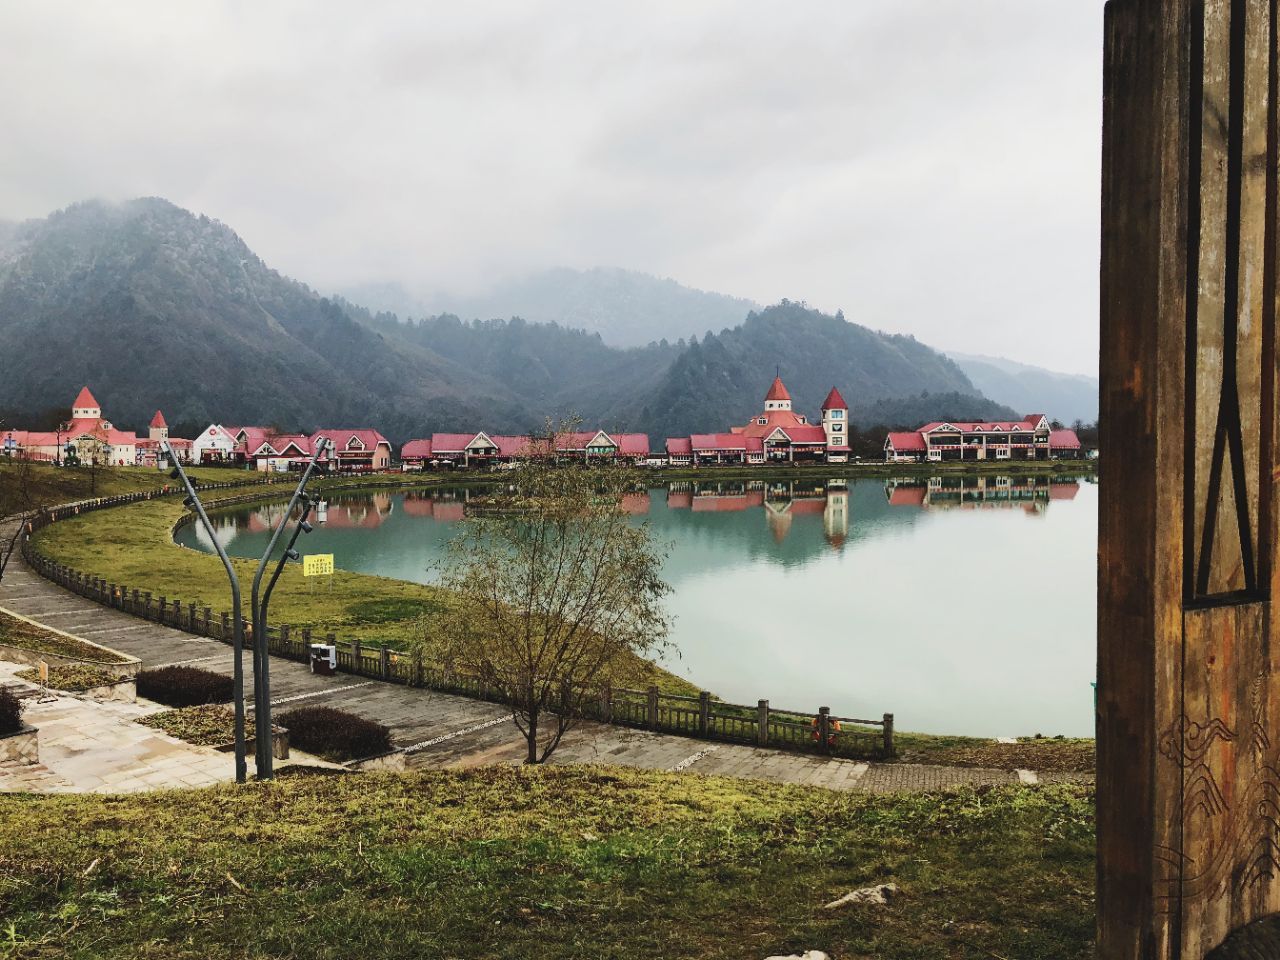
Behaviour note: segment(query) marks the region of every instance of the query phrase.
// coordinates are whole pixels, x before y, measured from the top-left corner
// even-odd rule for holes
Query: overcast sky
[[[622,266],[761,301],[800,299],[879,329],[911,333],[940,348],[1000,355],[1067,371],[1096,372],[1102,0],[855,0],[784,2],[349,3],[40,2],[0,6],[0,218],[25,220],[84,198],[157,195],[230,224],[271,265],[325,292],[367,282],[396,280],[417,291],[477,292],[492,282],[551,266]]]

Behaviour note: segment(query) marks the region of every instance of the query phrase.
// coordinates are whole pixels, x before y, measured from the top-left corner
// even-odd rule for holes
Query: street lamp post
[[[183,469],[167,440],[161,440],[162,448],[173,465],[170,475],[172,479],[181,480],[187,493],[185,505],[195,510],[200,521],[224,566],[231,586],[233,618],[233,647],[234,655],[233,678],[235,774],[237,783],[246,783],[247,775],[245,732],[245,710],[243,680],[243,620],[240,585],[232,563],[219,540],[190,480]]]
[[[267,610],[271,594],[286,562],[299,557],[294,547],[300,533],[312,531],[307,519],[313,503],[304,490],[320,459],[332,445],[332,441],[321,439],[296,488],[259,563],[252,585],[251,606],[253,616],[255,719],[256,746],[255,757],[258,779],[273,779],[272,728],[270,694],[269,645],[267,635]],[[295,506],[303,504],[303,511],[287,547],[281,555],[264,595],[260,599],[259,594],[263,574]]]

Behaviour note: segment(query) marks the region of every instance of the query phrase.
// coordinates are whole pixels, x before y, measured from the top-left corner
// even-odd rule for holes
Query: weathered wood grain
[[[1112,0],[1107,9],[1103,176],[1101,488],[1099,571],[1099,955],[1110,960],[1202,959],[1235,931],[1280,910],[1280,697],[1270,601],[1276,544],[1274,436],[1277,192],[1277,0]]]

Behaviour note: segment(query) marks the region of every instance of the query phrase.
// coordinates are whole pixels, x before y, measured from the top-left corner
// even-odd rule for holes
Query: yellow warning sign
[[[334,574],[334,554],[320,554],[318,555],[307,555],[303,557],[303,574],[308,577],[330,575]]]

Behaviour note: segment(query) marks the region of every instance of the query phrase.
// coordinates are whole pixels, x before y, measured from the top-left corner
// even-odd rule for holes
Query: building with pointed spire
[[[792,397],[780,377],[776,375],[766,394],[762,411],[743,426],[731,428],[730,433],[697,435],[689,438],[671,438],[667,440],[667,452],[673,463],[678,461],[700,465],[735,463],[796,462],[847,462],[849,454],[847,434],[848,407],[837,389],[832,388],[823,406],[821,423],[811,423],[806,416],[795,411]]]
[[[155,465],[159,439],[168,439],[168,429],[160,412],[152,420],[149,439],[143,440],[135,433],[117,429],[112,422],[103,417],[102,408],[88,386],[84,386],[74,400],[71,410],[71,418],[53,431],[34,431],[10,430],[0,434],[0,453],[8,456],[50,462],[74,462],[104,466]],[[190,441],[169,439],[181,458],[181,446],[190,447]]]

